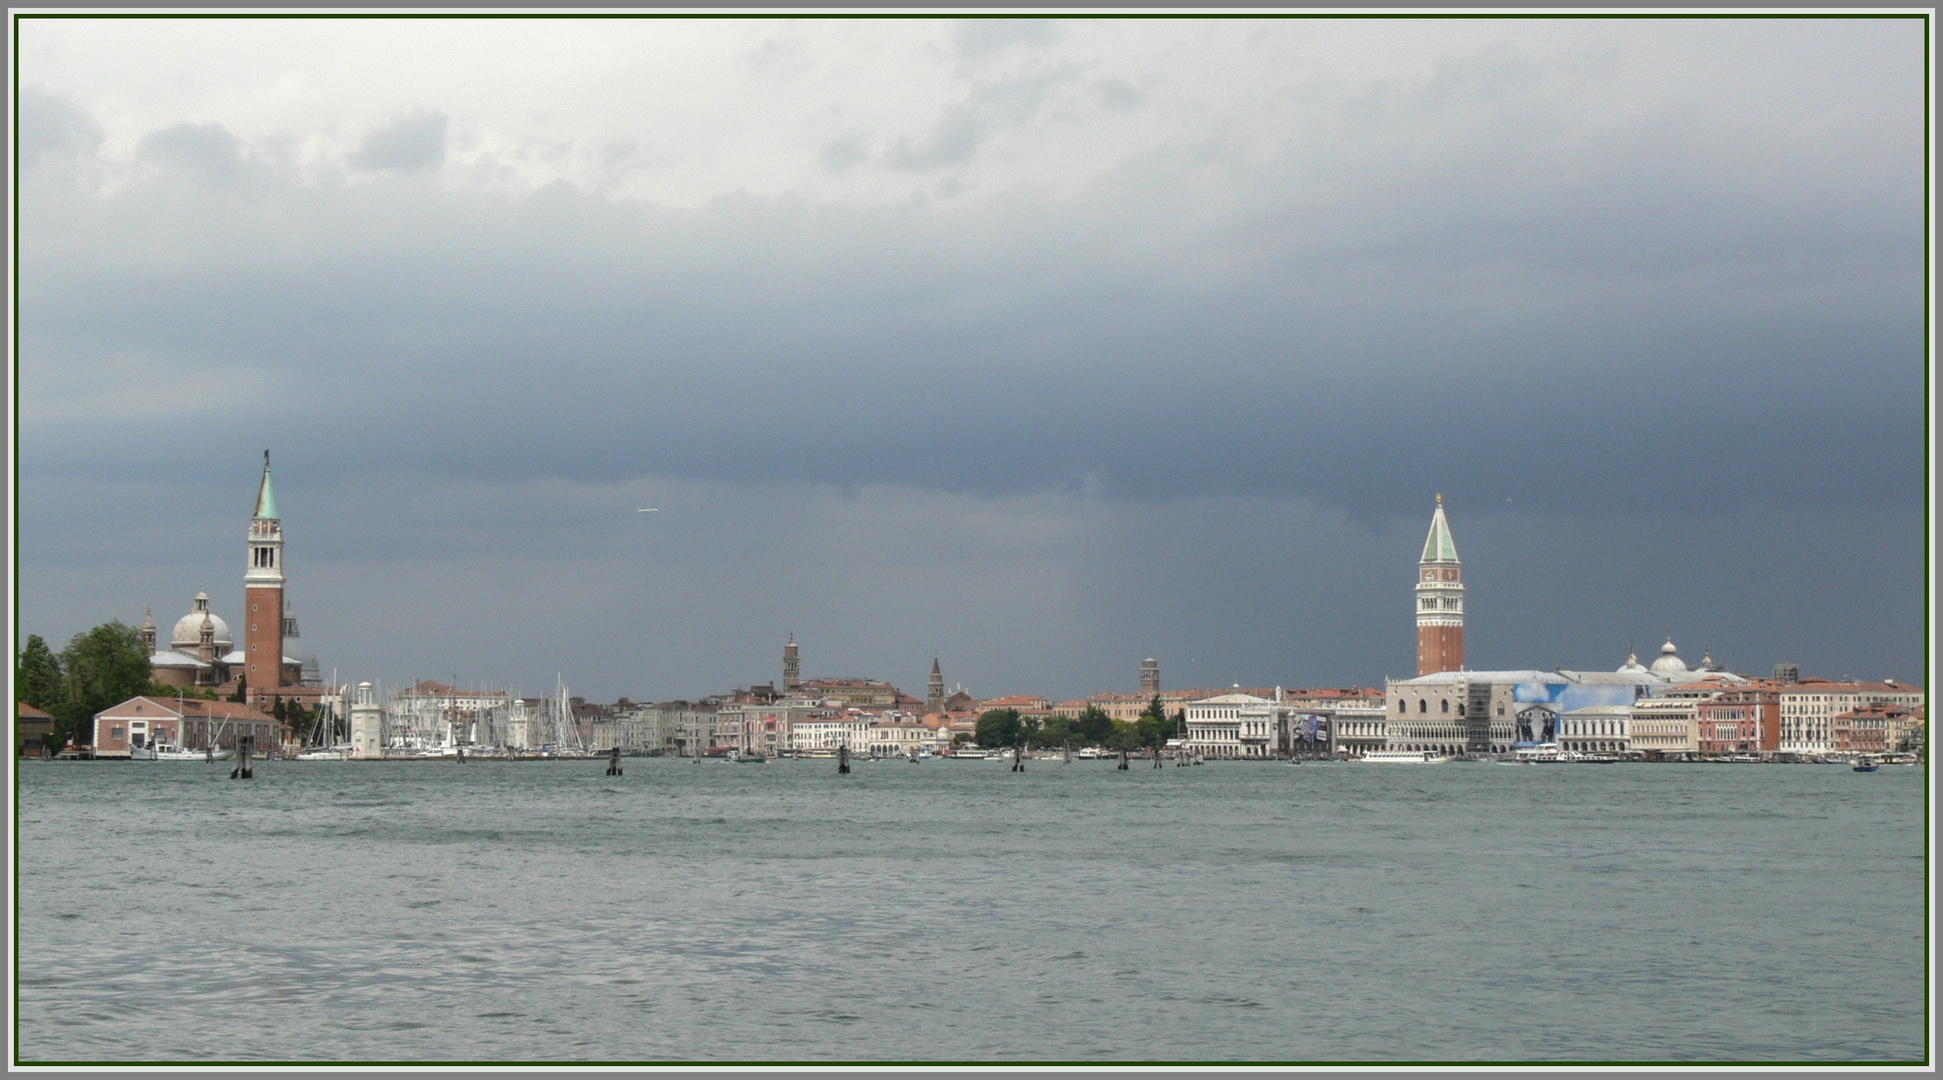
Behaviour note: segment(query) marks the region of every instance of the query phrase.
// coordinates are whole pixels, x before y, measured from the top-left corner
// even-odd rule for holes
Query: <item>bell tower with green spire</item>
[[[268,700],[285,681],[282,659],[284,647],[283,536],[271,479],[269,451],[265,449],[262,477],[248,535],[248,565],[245,576],[245,652],[239,673],[245,678],[252,703]]]
[[[1418,656],[1418,676],[1462,669],[1464,661],[1463,619],[1463,591],[1461,569],[1439,493],[1436,507],[1420,563],[1418,580],[1415,588]]]

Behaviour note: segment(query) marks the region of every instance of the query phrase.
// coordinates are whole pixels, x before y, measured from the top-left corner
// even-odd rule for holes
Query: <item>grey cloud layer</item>
[[[86,507],[57,509],[67,484],[145,484],[227,475],[264,445],[295,463],[334,523],[371,513],[384,529],[311,533],[337,593],[377,598],[434,569],[436,550],[593,602],[586,566],[627,560],[602,550],[558,560],[556,529],[495,533],[509,514],[587,514],[598,501],[546,502],[549,483],[632,495],[631,485],[682,485],[753,508],[803,487],[817,551],[866,550],[887,578],[831,558],[811,573],[919,607],[927,574],[978,613],[979,579],[1010,582],[994,596],[1067,596],[1076,615],[1023,636],[997,609],[967,618],[939,648],[995,658],[983,678],[1078,692],[1031,658],[1065,642],[1079,677],[1118,671],[1120,650],[1223,655],[1241,670],[1196,677],[1280,678],[1292,653],[1319,679],[1400,673],[1409,644],[1385,621],[1328,642],[1289,630],[1303,603],[1388,604],[1398,538],[1406,562],[1432,491],[1465,510],[1465,549],[1503,576],[1477,602],[1538,605],[1591,562],[1630,568],[1524,628],[1511,606],[1496,613],[1503,662],[1561,640],[1566,664],[1603,662],[1611,641],[1728,603],[1776,614],[1735,560],[1759,558],[1748,528],[1767,520],[1800,576],[1792,594],[1830,628],[1721,639],[1765,663],[1787,653],[1901,656],[1895,633],[1844,621],[1842,596],[1920,575],[1921,544],[1904,543],[1925,493],[1921,24],[1698,25],[1644,73],[1592,35],[1451,49],[1409,71],[1354,79],[1290,43],[1340,32],[1322,24],[1269,24],[1250,39],[1278,77],[1242,87],[1243,105],[1194,123],[1210,73],[1188,65],[1109,71],[1075,51],[1090,26],[972,21],[945,34],[936,61],[963,76],[926,119],[874,128],[847,111],[775,169],[857,188],[850,198],[735,190],[688,208],[563,181],[522,188],[505,163],[592,152],[616,178],[669,168],[667,130],[652,123],[596,146],[515,144],[467,107],[419,93],[331,133],[246,134],[246,122],[189,110],[133,134],[67,95],[27,85],[21,96],[21,433],[23,573],[41,611],[82,583]],[[655,646],[695,662],[806,625],[825,595],[765,606],[736,569],[776,564],[786,549],[754,543],[720,562],[680,555],[691,590],[654,601],[707,633]],[[925,554],[987,513],[1016,513],[1057,545]],[[841,636],[869,611],[842,607],[820,634],[837,665],[910,641],[905,623]],[[1187,507],[1243,508],[1274,527],[1206,548],[1171,516]],[[1810,534],[1857,512],[1883,515],[1890,532],[1843,546]],[[1104,132],[1123,132],[1053,182],[1032,165]],[[1158,646],[1100,629],[1153,613],[1179,627]],[[762,46],[756,79],[811,64],[799,51]],[[834,492],[860,493],[874,531],[847,530]],[[1264,598],[1223,624],[1196,605],[1241,595]],[[1692,547],[1682,588],[1640,584]],[[161,515],[176,551],[195,548],[191,517]],[[1258,583],[1292,559],[1314,563],[1264,593]],[[370,618],[492,620],[479,610]],[[408,525],[429,504],[454,531]],[[948,527],[905,528],[904,515],[943,514]],[[583,656],[601,639],[555,628]],[[231,491],[193,487],[221,515]],[[1121,591],[1169,581],[1134,604]],[[1102,528],[1154,537],[1105,543]],[[918,184],[890,199],[874,183]]]

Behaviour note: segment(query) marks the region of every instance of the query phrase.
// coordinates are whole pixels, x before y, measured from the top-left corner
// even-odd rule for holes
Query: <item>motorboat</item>
[[[1373,750],[1365,753],[1359,760],[1366,763],[1412,764],[1443,763],[1449,760],[1448,756],[1440,754],[1435,751]]]
[[[1880,766],[1878,762],[1871,758],[1865,757],[1856,761],[1852,766],[1853,771],[1858,772],[1872,772],[1877,771]]]
[[[988,752],[982,749],[966,748],[957,748],[950,756],[954,758],[971,760],[984,759],[989,756]]]
[[[148,747],[131,748],[131,759],[182,762],[211,762],[228,761],[235,756],[235,750],[226,748],[186,750],[169,743],[158,743]]]

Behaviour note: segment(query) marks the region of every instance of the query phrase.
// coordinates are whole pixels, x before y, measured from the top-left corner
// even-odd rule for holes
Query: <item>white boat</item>
[[[225,761],[232,759],[235,755],[234,750],[218,748],[213,751],[201,750],[184,750],[171,744],[162,743],[146,748],[131,748],[131,760],[145,760],[187,762],[202,762]]]
[[[1406,764],[1441,763],[1448,761],[1448,757],[1432,751],[1374,750],[1365,753],[1359,760],[1368,763],[1383,763]]]
[[[306,761],[317,761],[321,760],[336,761],[348,760],[350,755],[348,750],[344,748],[332,747],[327,748],[322,747],[295,754],[295,760]]]
[[[960,748],[953,751],[951,755],[954,758],[971,760],[988,758],[988,752],[982,749]]]

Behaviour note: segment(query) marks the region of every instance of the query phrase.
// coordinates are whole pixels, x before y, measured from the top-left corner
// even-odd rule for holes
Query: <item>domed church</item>
[[[234,689],[237,678],[245,679],[252,703],[272,697],[311,697],[300,688],[320,686],[317,662],[307,653],[289,648],[285,640],[298,637],[297,623],[283,594],[282,533],[271,478],[267,449],[256,506],[248,532],[248,565],[245,575],[246,628],[244,646],[237,649],[228,623],[210,610],[208,594],[199,588],[190,611],[175,623],[166,649],[159,649],[152,609],[146,614],[140,630],[156,681],[170,686]]]

